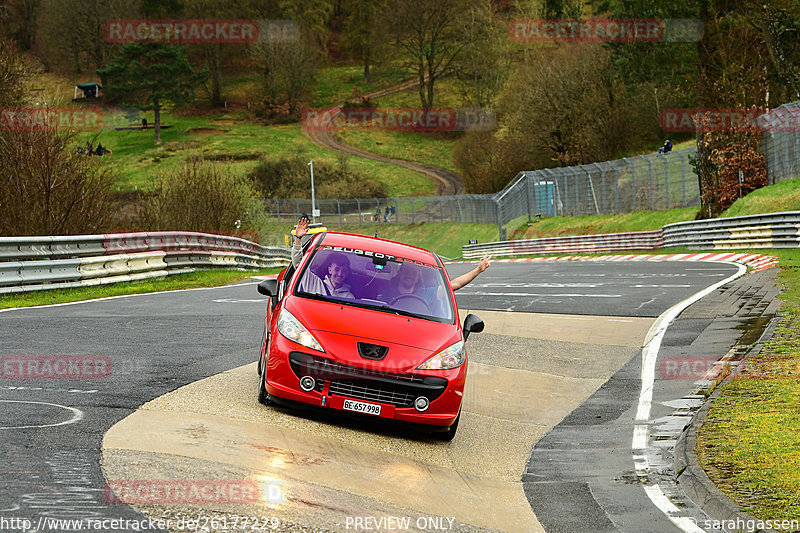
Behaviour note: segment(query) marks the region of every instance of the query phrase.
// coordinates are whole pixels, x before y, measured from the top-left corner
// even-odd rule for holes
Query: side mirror
[[[463,329],[464,340],[466,341],[470,333],[478,333],[484,331],[484,322],[477,316],[472,314],[468,314],[465,318],[464,322]]]
[[[278,286],[277,279],[268,279],[259,283],[257,289],[260,294],[271,297],[273,307],[277,304]]]

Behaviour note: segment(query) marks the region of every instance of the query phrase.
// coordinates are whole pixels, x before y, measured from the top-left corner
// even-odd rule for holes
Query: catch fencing
[[[537,217],[609,214],[645,210],[664,210],[680,207],[699,206],[699,186],[691,159],[697,153],[693,147],[661,154],[650,154],[599,163],[522,172],[504,189],[495,195],[499,211],[497,224],[505,224],[519,216]]]
[[[493,200],[493,195],[459,195],[455,196],[403,197],[358,199],[317,199],[314,206],[320,213],[315,222],[340,225],[381,223],[388,222],[409,224],[431,222],[494,223],[497,219],[497,205]],[[312,215],[312,204],[310,199],[272,199],[264,201],[267,215],[280,223],[292,224],[303,214]],[[386,211],[387,206],[391,211]]]
[[[399,223],[444,222],[498,224],[503,239],[503,226],[522,215],[529,218],[619,213],[641,210],[658,210],[699,205],[699,189],[696,175],[690,159],[696,152],[692,147],[663,154],[651,154],[593,164],[520,172],[506,188],[496,194],[422,197],[403,197],[360,199],[318,199],[314,206],[319,212],[315,222],[340,225],[393,222]],[[313,214],[311,201],[307,199],[272,199],[264,201],[268,216],[278,222],[291,224],[303,214]]]
[[[493,224],[498,225],[501,241],[505,238],[503,226],[520,217],[530,218],[624,213],[636,211],[653,211],[700,206],[700,189],[693,162],[697,150],[690,147],[662,154],[656,153],[582,165],[521,172],[501,191],[496,194],[339,200],[318,200],[315,206],[319,211],[318,222],[341,225],[392,222],[410,223],[431,222],[447,222]],[[766,158],[770,185],[800,175],[800,127],[762,132],[762,151]],[[293,223],[302,214],[312,214],[311,200],[299,199],[266,200],[267,213],[281,223]],[[772,110],[776,115],[795,116],[800,113],[800,102],[794,102]],[[386,217],[386,207],[396,208],[391,217]]]
[[[800,133],[795,121],[795,127],[785,128],[781,131],[766,131],[762,133],[762,151],[766,159],[768,175],[768,183],[771,185],[783,180],[800,177]],[[800,111],[800,102],[793,102],[778,107],[770,112],[771,115],[779,117],[796,117]]]

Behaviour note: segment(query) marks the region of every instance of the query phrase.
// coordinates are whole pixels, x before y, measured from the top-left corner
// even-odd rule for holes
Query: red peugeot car
[[[399,243],[359,235],[326,232],[315,235],[305,243],[303,258],[297,269],[290,265],[275,279],[263,281],[258,286],[259,292],[270,297],[265,316],[264,333],[258,367],[261,376],[258,396],[261,403],[306,404],[365,417],[371,416],[423,425],[440,439],[452,440],[458,426],[467,371],[465,343],[469,333],[483,331],[483,322],[474,315],[467,315],[462,328],[447,273],[439,257],[430,251]]]

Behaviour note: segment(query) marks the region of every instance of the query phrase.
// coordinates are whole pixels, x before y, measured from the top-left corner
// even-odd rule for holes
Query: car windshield
[[[444,322],[453,322],[454,313],[449,288],[440,267],[410,260],[369,251],[327,246],[317,246],[313,252],[313,257],[304,270],[296,287],[296,295],[335,301],[343,304],[370,308]]]

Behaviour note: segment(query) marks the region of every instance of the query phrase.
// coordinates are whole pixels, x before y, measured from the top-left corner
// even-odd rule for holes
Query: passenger
[[[322,279],[309,268],[305,273],[299,284],[300,290],[305,292],[330,296],[340,298],[355,299],[350,286],[345,282],[350,272],[350,265],[347,256],[342,253],[337,252],[331,254],[327,259],[326,276]],[[291,255],[293,267],[298,268],[302,257],[301,239],[307,232],[309,220],[303,216],[298,222],[295,232],[295,242],[293,246]]]

